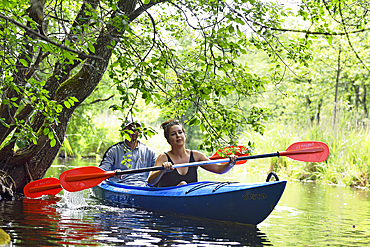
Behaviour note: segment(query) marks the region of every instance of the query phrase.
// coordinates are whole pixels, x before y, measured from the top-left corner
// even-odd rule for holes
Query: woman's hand
[[[161,164],[163,165],[161,166],[165,169],[162,171],[167,172],[172,172],[174,169],[171,162],[165,162]]]
[[[230,155],[229,157],[230,161],[229,162],[229,166],[234,166],[236,163],[236,159],[239,157],[235,155]]]
[[[188,183],[186,181],[182,181],[178,184],[177,185],[177,186],[182,185],[186,185]]]

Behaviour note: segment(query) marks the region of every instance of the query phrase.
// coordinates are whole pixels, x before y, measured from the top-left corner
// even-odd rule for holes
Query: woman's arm
[[[217,164],[202,165],[201,167],[206,170],[214,173],[221,174],[228,172],[231,168],[235,165],[237,157],[236,155],[230,155],[229,158],[230,158],[230,162],[225,164],[215,163]],[[194,155],[194,159],[197,161],[206,161],[210,160],[207,156],[202,153],[197,151],[193,151]]]
[[[171,166],[173,165],[169,162],[168,163],[167,156],[164,154],[160,154],[157,159],[154,166],[156,167],[158,166],[162,166],[165,168],[164,170],[154,171],[151,172],[148,178],[148,183],[151,187],[152,186],[158,182],[163,175],[164,174],[167,172],[173,171],[175,169]]]

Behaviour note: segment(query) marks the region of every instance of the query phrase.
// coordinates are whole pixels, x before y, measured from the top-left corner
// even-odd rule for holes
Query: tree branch
[[[368,28],[360,29],[348,32],[324,32],[316,31],[300,30],[292,29],[276,28],[267,26],[252,20],[248,18],[244,18],[248,21],[263,28],[270,30],[284,32],[305,33],[303,34],[315,35],[334,36],[344,36],[348,34],[353,34],[358,33],[365,32],[370,30],[370,28]],[[344,25],[344,23],[341,24]]]
[[[129,20],[129,22],[131,22],[147,10],[153,6],[160,3],[168,1],[166,0],[151,0],[149,4],[144,4],[142,5],[134,11],[128,15],[127,16]]]
[[[89,105],[90,105],[100,102],[107,101],[114,97],[115,95],[114,94],[110,96],[107,98],[103,99],[99,98],[101,99],[97,99],[89,103]]]
[[[344,36],[348,34],[353,34],[358,33],[365,32],[370,30],[370,28],[362,29],[349,32],[339,32],[341,33],[335,32],[322,32],[308,31],[302,30],[286,29],[272,28],[261,25],[263,27],[267,29],[274,30],[274,31],[291,32],[302,33],[314,35],[334,36]]]
[[[346,26],[344,20],[341,6],[341,2],[339,0],[339,11],[342,23],[345,33],[347,41],[348,41],[349,45],[357,58],[363,66],[368,72],[370,72],[369,69],[360,57],[356,50],[354,48],[351,41],[349,36],[349,32],[347,32]]]
[[[88,58],[102,60],[103,58],[98,56],[88,55],[82,52],[79,52],[69,48],[63,45],[61,45],[49,39],[45,36],[40,34],[32,29],[15,20],[11,18],[9,18],[0,13],[0,18],[4,19],[11,22],[16,25],[31,33],[36,36],[40,38],[40,39],[52,44],[61,49],[77,54],[81,57],[84,58]]]

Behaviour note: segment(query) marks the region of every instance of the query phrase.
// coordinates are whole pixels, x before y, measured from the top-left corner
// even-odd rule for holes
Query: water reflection
[[[142,210],[112,207],[104,204],[90,196],[89,191],[78,193],[68,193],[63,191],[54,197],[45,197],[41,199],[30,199],[16,198],[10,201],[0,200],[0,227],[11,236],[13,246],[121,246],[125,245],[140,246],[314,246],[370,246],[370,191],[351,188],[289,181],[280,201],[275,209],[267,219],[256,227],[246,225],[185,217]],[[235,181],[245,182],[253,176],[234,170],[229,176],[234,176]],[[203,180],[234,181],[229,177],[215,177],[203,178]],[[51,173],[56,176],[60,171],[56,170]],[[259,177],[256,181],[262,181]]]
[[[286,190],[274,212],[267,220],[259,225],[262,230],[268,232],[272,243],[278,246],[282,244],[293,246],[322,246],[328,244],[334,246],[370,246],[370,216],[369,209],[370,203],[367,197],[368,191],[345,187],[325,185],[312,183],[289,183]],[[284,234],[279,233],[279,229],[284,229]]]
[[[0,213],[2,217],[1,223],[4,230],[10,235],[12,242],[15,246],[35,246],[40,242],[42,243],[45,236],[48,238],[54,234],[56,228],[55,225],[58,220],[54,218],[55,214],[55,210],[46,206],[56,203],[55,199],[48,201],[43,201],[31,199],[23,199],[25,200],[0,201]],[[25,234],[26,230],[28,234]]]
[[[92,221],[87,221],[82,218],[65,216],[65,214],[69,210],[61,209],[58,205],[62,198],[54,197],[46,197],[48,198],[36,199],[30,199],[24,198],[21,205],[23,205],[23,214],[20,216],[18,224],[24,229],[28,229],[27,233],[23,232],[20,235],[25,237],[21,241],[16,243],[16,246],[38,246],[43,245],[50,246],[51,242],[54,245],[58,244],[63,245],[63,244],[72,245],[81,245],[88,242],[90,246],[92,241],[95,237],[96,230]],[[85,215],[84,211],[79,210],[84,215]]]
[[[169,214],[162,214],[155,212],[150,212],[143,210],[115,208],[107,207],[103,212],[99,213],[95,216],[95,222],[99,222],[100,226],[103,231],[98,238],[100,242],[118,245],[124,243],[127,245],[142,246],[226,246],[238,245],[247,246],[266,246],[271,245],[268,240],[265,234],[256,227],[247,225],[223,222],[185,217]]]
[[[102,205],[93,198],[87,197],[87,203],[78,207],[78,202],[73,209],[67,208],[68,199],[57,197],[46,197],[39,199],[28,199],[8,201],[0,201],[0,212],[3,217],[0,222],[0,226],[10,235],[14,246],[116,246],[124,245],[141,246],[229,246],[237,245],[248,246],[267,246],[271,244],[265,233],[256,227],[247,225],[184,217],[168,214],[164,214],[135,209],[119,208]],[[80,199],[71,199],[76,202],[85,196],[80,193]]]

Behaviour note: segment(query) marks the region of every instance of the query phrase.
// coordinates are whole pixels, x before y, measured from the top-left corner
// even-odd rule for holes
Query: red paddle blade
[[[329,148],[326,143],[321,142],[311,141],[307,141],[305,142],[297,142],[288,147],[286,151],[279,152],[280,157],[281,156],[286,156],[291,158],[295,160],[307,162],[321,162],[325,161],[328,157],[329,153]]]
[[[59,179],[50,177],[51,178],[46,178],[34,181],[29,183],[24,187],[23,191],[25,196],[29,198],[36,198],[40,197],[44,195],[55,195],[59,193],[62,189],[60,185]]]
[[[243,146],[236,146],[238,147],[233,146],[229,146],[218,150],[215,154],[208,158],[212,160],[227,158],[230,155],[234,154],[238,156],[238,157],[249,156],[249,149]],[[241,160],[236,162],[237,165],[243,164],[247,162],[247,160]]]
[[[64,189],[70,192],[74,192],[86,189],[91,188],[99,184],[104,180],[115,175],[114,171],[109,172],[95,166],[89,166],[87,167],[80,167],[65,171],[60,175],[59,179],[61,184]]]

